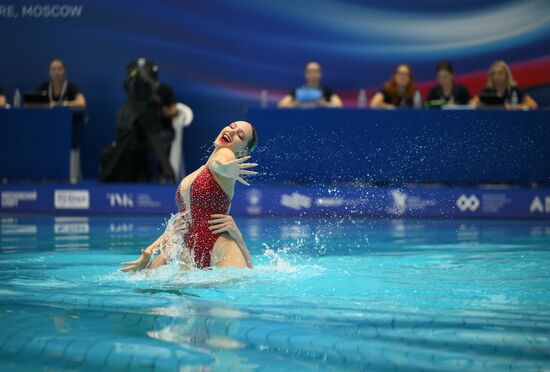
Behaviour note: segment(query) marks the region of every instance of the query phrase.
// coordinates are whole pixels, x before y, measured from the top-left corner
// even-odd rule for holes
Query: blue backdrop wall
[[[485,83],[487,66],[496,59],[504,59],[510,63],[519,83],[544,105],[548,105],[550,25],[550,7],[547,0],[505,1],[446,1],[435,0],[413,1],[267,1],[197,1],[95,0],[58,3],[42,1],[0,3],[0,32],[2,55],[0,59],[0,85],[4,87],[10,101],[15,89],[30,90],[47,77],[48,62],[55,57],[66,61],[69,78],[83,90],[88,101],[90,120],[84,132],[82,159],[85,178],[98,176],[99,150],[114,138],[115,113],[126,98],[122,86],[125,65],[129,60],[144,56],[154,60],[161,66],[160,79],[173,86],[179,100],[191,106],[195,113],[195,122],[186,132],[186,157],[190,168],[204,160],[209,142],[225,122],[244,117],[246,107],[258,104],[260,91],[267,88],[272,104],[290,88],[302,82],[304,63],[316,59],[324,66],[325,82],[341,93],[347,105],[354,106],[358,88],[366,88],[369,95],[387,79],[397,63],[406,62],[412,66],[423,90],[432,83],[436,61],[447,58],[454,62],[458,77],[474,91]]]

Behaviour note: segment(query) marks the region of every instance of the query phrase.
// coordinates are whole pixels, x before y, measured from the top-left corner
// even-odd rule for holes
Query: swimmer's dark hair
[[[251,125],[252,129],[252,136],[250,140],[248,142],[246,148],[247,153],[249,154],[256,148],[258,141],[258,137],[257,132],[254,126]]]

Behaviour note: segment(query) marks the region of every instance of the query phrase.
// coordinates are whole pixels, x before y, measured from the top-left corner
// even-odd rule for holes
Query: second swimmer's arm
[[[232,239],[234,239],[242,253],[248,268],[252,268],[252,259],[243,237],[239,229],[234,220],[230,215],[220,214],[213,214],[209,223],[210,224],[209,229],[215,234],[227,233]]]
[[[253,267],[252,263],[252,259],[248,249],[240,231],[239,232],[240,239],[236,239],[234,238],[242,253],[248,268],[252,268]]]

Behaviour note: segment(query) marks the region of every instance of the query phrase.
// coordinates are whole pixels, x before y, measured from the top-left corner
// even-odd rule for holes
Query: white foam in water
[[[282,257],[289,252],[289,248],[285,247],[280,250],[274,250],[266,244],[263,244],[264,248],[263,255],[269,259],[269,263],[267,266],[267,268],[273,271],[289,273],[295,273],[298,269]],[[263,268],[264,266],[260,266]]]

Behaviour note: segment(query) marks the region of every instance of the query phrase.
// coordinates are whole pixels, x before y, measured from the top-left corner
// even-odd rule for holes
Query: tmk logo
[[[305,195],[299,194],[297,191],[289,195],[284,193],[281,198],[281,205],[292,209],[299,210],[303,208],[310,208],[312,203],[312,198]]]
[[[529,212],[532,213],[536,212],[543,213],[550,213],[550,196],[546,196],[543,200],[540,197],[536,196],[533,200],[530,206]],[[544,204],[543,202],[544,199]]]
[[[480,206],[480,202],[478,198],[474,195],[467,196],[463,194],[457,199],[456,204],[460,211],[464,212],[468,210],[472,212],[476,211],[479,207]]]
[[[117,193],[108,193],[107,196],[108,199],[111,207],[116,207],[114,206],[123,207],[132,207],[134,206],[134,202],[131,194],[121,193],[123,194]]]

